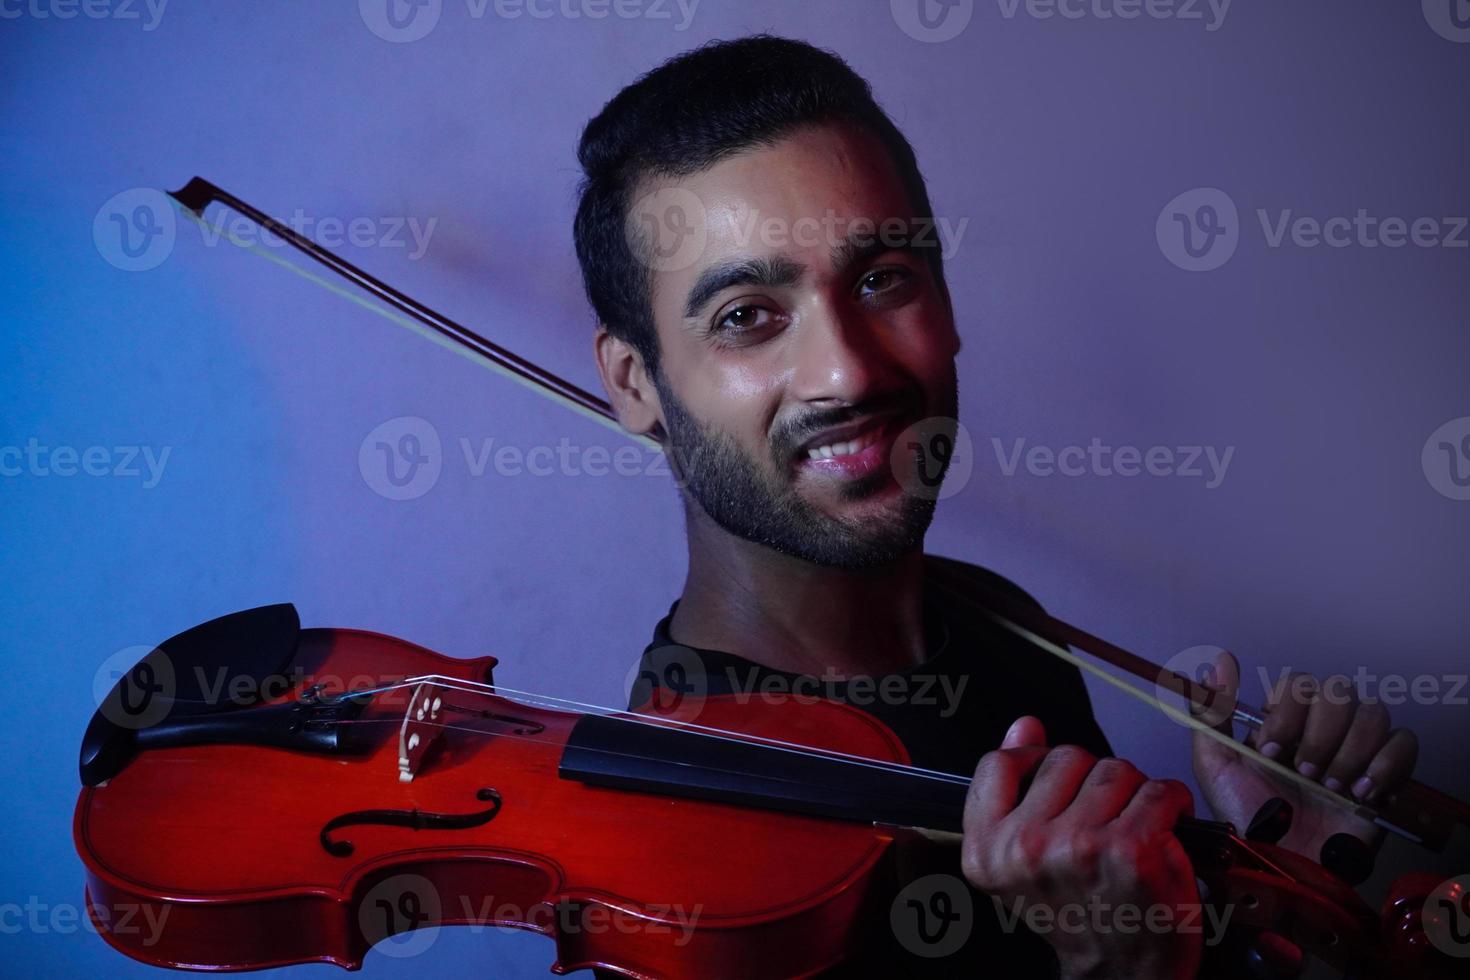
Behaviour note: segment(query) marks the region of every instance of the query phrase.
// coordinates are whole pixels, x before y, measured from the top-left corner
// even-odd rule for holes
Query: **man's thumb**
[[[1044,726],[1038,718],[1028,715],[1016,719],[1005,734],[1000,749],[1012,749],[1027,746],[1047,747],[1047,736]]]

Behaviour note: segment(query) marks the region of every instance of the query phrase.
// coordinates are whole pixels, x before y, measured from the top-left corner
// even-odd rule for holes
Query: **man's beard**
[[[919,495],[903,492],[897,514],[885,521],[845,521],[822,512],[801,498],[793,484],[777,486],[728,434],[700,423],[658,375],[654,379],[665,413],[671,469],[684,485],[685,505],[696,504],[721,528],[738,537],[815,564],[853,570],[885,565],[921,546],[935,510],[935,494]],[[863,478],[846,482],[839,493],[844,500],[860,500],[885,487],[894,478],[886,466]],[[790,468],[794,444],[773,446],[773,463],[780,472]],[[957,418],[957,385],[953,377],[938,415]]]

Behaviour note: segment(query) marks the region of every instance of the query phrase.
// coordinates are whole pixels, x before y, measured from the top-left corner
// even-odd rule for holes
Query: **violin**
[[[868,713],[836,701],[745,701],[734,696],[654,698],[637,711],[608,711],[495,686],[493,658],[453,659],[391,636],[351,629],[302,629],[294,607],[284,603],[223,616],[166,640],[123,675],[93,717],[83,740],[74,837],[86,869],[88,909],[101,934],[122,953],[160,967],[243,970],[319,961],[356,969],[375,942],[422,927],[461,924],[531,929],[555,940],[557,974],[593,966],[632,977],[800,977],[842,962],[860,940],[882,858],[903,837],[957,840],[969,780],[912,766],[898,737]],[[1451,976],[1422,935],[1408,895],[1380,921],[1349,885],[1290,851],[1241,837],[1227,824],[1186,818],[1175,828],[1203,884],[1202,899],[1226,910],[1234,935],[1270,935],[1360,978]]]
[[[166,640],[120,678],[91,720],[83,740],[74,839],[86,870],[89,914],[106,940],[131,957],[163,967],[249,970],[319,960],[354,969],[376,942],[431,925],[469,924],[529,928],[556,941],[555,972],[594,967],[633,977],[807,977],[843,961],[860,945],[884,858],[897,844],[958,841],[969,778],[912,766],[900,740],[872,715],[839,703],[655,696],[633,711],[610,710],[497,686],[492,658],[456,660],[393,637],[352,629],[302,628],[293,606],[282,604],[223,616]],[[1359,840],[1340,834],[1318,864],[1275,845],[1290,815],[1268,807],[1244,833],[1229,824],[1186,818],[1175,829],[1200,881],[1202,903],[1229,911],[1233,975],[1283,975],[1281,949],[1320,960],[1353,977],[1449,978],[1458,964],[1432,937],[1470,898],[1427,874],[1403,876],[1377,913],[1353,891],[1372,865]],[[1005,606],[938,570],[932,583],[967,610],[1121,688],[1293,782],[1434,851],[1470,820],[1470,805],[1412,780],[1370,809],[1303,778],[1191,714],[1213,707],[1214,691],[1034,609]],[[368,306],[615,428],[608,404],[420,304],[212,184],[197,177],[171,197],[195,219],[215,201],[238,211],[398,312]],[[1074,648],[1177,695],[1190,710],[1173,709],[1073,653]],[[1233,704],[1230,716],[1249,727],[1261,713]]]

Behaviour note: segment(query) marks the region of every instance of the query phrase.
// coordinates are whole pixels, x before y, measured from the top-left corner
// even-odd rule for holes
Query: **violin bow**
[[[1457,825],[1470,827],[1470,804],[1415,780],[1407,780],[1371,806],[1339,794],[1264,755],[1197,716],[1219,710],[1217,692],[1176,671],[1167,669],[1035,608],[978,600],[952,572],[933,566],[925,573],[974,612],[1026,641],[1146,703],[1182,725],[1231,748],[1303,790],[1326,799],[1391,832],[1437,852],[1444,850]],[[225,238],[343,297],[523,385],[626,437],[662,451],[660,442],[625,430],[607,401],[512,352],[408,296],[213,183],[195,175],[183,188],[167,195],[183,213],[204,227],[204,210],[215,202],[237,212],[380,301],[386,308],[220,228]],[[1182,711],[1072,652],[1069,647],[1179,696],[1188,708]],[[1259,728],[1265,713],[1239,704],[1232,705],[1231,718],[1248,728]]]

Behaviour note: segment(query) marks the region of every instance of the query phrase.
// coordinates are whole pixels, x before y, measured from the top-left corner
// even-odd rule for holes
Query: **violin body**
[[[356,969],[373,943],[414,928],[444,924],[521,927],[544,933],[556,942],[555,973],[596,966],[631,976],[730,977],[810,975],[835,963],[853,946],[871,876],[892,838],[871,825],[606,788],[558,776],[558,766],[579,715],[480,695],[438,727],[444,734],[407,781],[400,779],[403,720],[416,691],[409,686],[377,694],[350,726],[361,744],[351,753],[327,754],[239,743],[178,745],[141,751],[102,783],[83,789],[74,815],[75,844],[86,868],[88,909],[103,936],[121,952],[155,966],[238,971],[321,960]],[[489,684],[494,659],[456,660],[381,634],[342,629],[305,629],[295,641],[289,690],[237,714],[312,695],[375,688],[424,674]],[[703,725],[900,762],[907,758],[895,736],[867,714],[837,703],[745,703],[719,698],[675,706],[668,714],[695,712]]]

